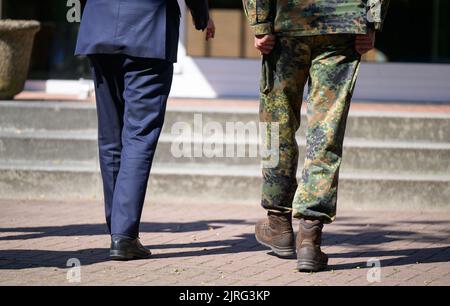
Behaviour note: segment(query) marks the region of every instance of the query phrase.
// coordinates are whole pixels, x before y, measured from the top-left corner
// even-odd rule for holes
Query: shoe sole
[[[327,267],[328,266],[327,263],[322,263],[315,261],[303,260],[299,260],[298,264],[297,265],[297,270],[300,272],[317,272],[325,270]]]
[[[149,258],[151,254],[147,255],[149,256],[144,256],[138,255],[134,253],[119,251],[115,250],[111,250],[109,256],[111,260],[120,261],[126,261],[140,259],[145,259]]]
[[[255,239],[256,239],[258,243],[271,249],[273,253],[282,258],[289,258],[294,256],[295,254],[295,248],[282,248],[271,245],[264,242],[260,241],[256,235],[255,234]]]

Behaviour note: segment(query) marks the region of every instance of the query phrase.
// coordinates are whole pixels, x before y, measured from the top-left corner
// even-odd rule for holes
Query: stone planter
[[[23,90],[27,77],[32,49],[35,35],[40,30],[40,22],[29,20],[0,20],[0,99],[11,99]]]

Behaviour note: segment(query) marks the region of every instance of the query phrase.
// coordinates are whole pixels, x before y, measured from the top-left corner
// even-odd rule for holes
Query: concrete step
[[[36,131],[27,130],[23,131],[17,130],[10,131],[6,129],[0,132],[0,159],[4,161],[13,160],[46,161],[60,162],[65,161],[96,161],[98,157],[97,140],[97,130],[55,131],[38,130]]]
[[[351,111],[348,121],[346,134],[348,137],[369,139],[440,142],[450,142],[450,115],[445,113],[419,113],[372,111],[371,112]],[[22,101],[0,102],[0,129],[35,130],[83,130],[96,128],[96,116],[94,104],[75,102],[28,102]],[[172,128],[175,123],[185,122],[193,127],[194,114],[201,114],[201,122],[205,125],[209,122],[217,122],[224,126],[226,122],[241,122],[246,123],[257,122],[257,109],[251,109],[231,107],[187,106],[179,106],[169,105],[163,133],[170,134]],[[305,115],[303,113],[302,118],[303,123],[299,133],[303,137],[306,123]]]
[[[362,139],[346,138],[344,146],[344,155],[342,168],[346,170],[367,170],[399,172],[419,172],[425,174],[443,174],[450,173],[450,143],[421,142],[371,141]],[[27,160],[31,162],[50,161],[54,163],[63,163],[67,161],[96,162],[98,158],[96,131],[92,130],[80,131],[0,131],[0,158],[4,161],[14,161]],[[245,157],[237,157],[236,148],[232,156],[226,157],[226,148],[238,145],[243,147],[246,143],[251,145],[257,154],[257,139],[251,139],[247,142],[239,141],[237,143],[219,140],[209,140],[219,148],[224,157],[209,157],[203,153],[198,157],[194,157],[194,147],[202,147],[202,142],[193,141],[189,138],[182,139],[183,143],[188,145],[190,155],[177,158],[172,152],[172,147],[178,147],[174,141],[181,141],[177,137],[169,135],[162,135],[160,140],[155,158],[155,163],[162,163],[179,165],[189,163],[222,166],[259,165],[260,161],[259,154],[249,157],[249,147],[246,147]],[[298,141],[300,150],[299,164],[302,164],[305,154],[305,140],[299,137]]]
[[[450,143],[422,142],[411,142],[368,140],[353,138],[345,138],[342,169],[351,171],[364,170],[395,172],[433,174],[450,174]],[[178,164],[192,163],[197,164],[230,166],[249,165],[260,165],[260,155],[249,157],[250,151],[248,143],[257,151],[257,140],[252,140],[245,142],[212,141],[213,144],[218,146],[223,157],[213,157],[203,154],[199,157],[194,157],[195,147],[202,148],[202,142],[194,142],[187,139],[182,143],[187,144],[189,156],[174,158],[172,145],[179,148],[173,136],[163,135],[160,139],[155,159],[157,163]],[[305,157],[306,142],[304,138],[298,137],[297,141],[299,145],[299,166],[301,166]],[[237,146],[244,148],[245,157],[237,157]],[[234,148],[234,153],[231,157],[227,157],[227,146]]]
[[[177,202],[186,204],[201,203],[213,204],[217,203],[258,205],[260,198],[260,187],[261,179],[260,170],[257,166],[225,167],[198,165],[191,165],[173,166],[160,164],[153,167],[148,191],[147,199],[154,203]],[[437,208],[446,210],[450,209],[449,201],[450,195],[450,175],[396,174],[383,172],[365,171],[358,171],[348,172],[342,171],[340,177],[339,202],[340,207],[365,208],[425,209]],[[35,199],[39,198],[64,200],[75,199],[101,199],[101,183],[98,167],[95,163],[66,163],[62,164],[21,162],[11,163],[0,162],[0,194],[3,199]]]
[[[97,129],[97,119],[95,105],[91,103],[69,102],[10,101],[0,101],[0,129],[35,130],[74,130]]]

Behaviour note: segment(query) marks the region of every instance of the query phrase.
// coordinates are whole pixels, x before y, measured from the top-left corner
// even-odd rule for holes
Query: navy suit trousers
[[[163,125],[167,100],[171,86],[173,74],[173,63],[164,60],[133,57],[121,54],[97,54],[89,56],[95,83],[98,123],[98,140],[100,165],[103,182],[106,218],[109,230],[112,235],[128,236],[134,238],[139,236],[139,225],[150,171],[159,136]]]

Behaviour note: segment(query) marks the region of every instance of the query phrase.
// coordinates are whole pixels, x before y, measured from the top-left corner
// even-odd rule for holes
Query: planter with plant
[[[40,30],[40,22],[31,20],[0,20],[0,99],[13,99],[15,95],[19,93],[23,90],[28,74],[31,54],[35,35]]]

